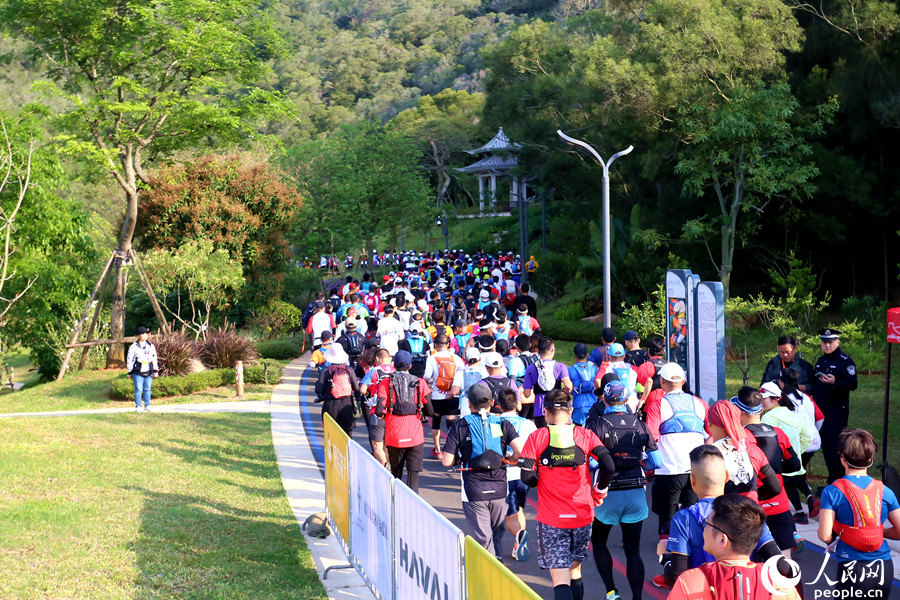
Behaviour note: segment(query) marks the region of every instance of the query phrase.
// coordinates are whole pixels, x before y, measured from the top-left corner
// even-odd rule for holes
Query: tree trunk
[[[724,290],[724,298],[727,300],[730,296],[730,280],[733,268],[733,262],[735,243],[736,222],[737,218],[737,214],[731,214],[731,220],[724,221],[721,228],[721,260],[719,274]]]
[[[128,260],[136,224],[138,203],[138,193],[136,187],[132,190],[126,190],[126,214],[118,240],[116,252],[113,295],[111,305],[110,338],[115,339],[125,338],[124,332],[126,283],[125,272],[127,266],[123,263]],[[125,349],[124,344],[111,344],[108,351],[106,368],[125,368]]]

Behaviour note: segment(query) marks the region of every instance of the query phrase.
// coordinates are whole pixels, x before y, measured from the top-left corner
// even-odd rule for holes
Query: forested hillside
[[[143,66],[195,42],[185,32],[218,19],[223,29],[206,33],[212,42],[235,31],[250,32],[239,43],[210,49],[197,85],[165,101],[188,107],[188,118],[162,135],[141,155],[147,170],[130,197],[146,202],[155,176],[171,176],[170,163],[219,164],[234,149],[254,154],[226,164],[264,164],[302,198],[294,213],[281,215],[272,247],[291,248],[301,258],[324,252],[356,252],[377,244],[399,247],[405,232],[436,232],[438,219],[477,209],[478,181],[456,169],[476,160],[466,152],[488,141],[501,127],[519,147],[517,176],[530,179],[529,253],[538,253],[543,265],[536,283],[549,296],[579,290],[595,295],[601,271],[600,168],[559,140],[557,129],[594,145],[605,157],[632,144],[636,149],[612,168],[613,292],[617,303],[641,301],[652,293],[666,268],[687,266],[706,279],[721,279],[733,294],[804,298],[870,296],[867,306],[890,299],[898,286],[900,191],[900,17],[896,1],[838,0],[816,5],[790,0],[288,0],[257,3],[247,0],[76,1],[47,8],[37,0],[0,0],[0,112],[13,122],[27,103],[38,100],[44,105],[17,135],[35,135],[49,173],[37,201],[83,208],[77,216],[52,210],[56,248],[75,248],[64,277],[40,280],[52,290],[88,290],[102,265],[96,264],[119,236],[124,218],[122,189],[108,174],[129,157],[98,146],[89,132],[96,122],[79,113],[75,90],[93,97],[87,104],[126,148],[115,114],[144,126],[134,114],[162,110],[152,85],[170,86],[195,71],[172,77],[167,65]],[[57,43],[57,54],[45,56],[42,36],[66,36],[69,26],[90,32],[95,58],[78,42],[79,81],[67,81],[59,65],[71,47]],[[40,243],[35,221],[23,222],[20,256],[34,273],[62,252]],[[517,232],[506,229],[455,241],[471,248],[517,245]],[[42,307],[58,322],[79,309],[80,298]],[[239,323],[257,306],[247,288],[230,309]],[[103,73],[105,89],[90,70],[118,60],[127,74]],[[56,94],[42,95],[31,86],[53,76]],[[546,204],[547,245],[541,249],[539,205]],[[152,251],[157,243],[147,234],[135,241],[141,252]],[[289,269],[270,278],[274,294]],[[166,216],[138,210],[139,217],[164,220]],[[184,190],[211,184],[204,181],[184,182]],[[255,235],[270,235],[268,224],[260,222]],[[184,235],[166,248],[197,241]],[[188,23],[187,28],[171,27],[168,17]],[[166,223],[150,223],[137,229],[144,233]],[[170,63],[177,72],[188,53]],[[248,208],[260,199],[236,198]],[[36,321],[31,330],[47,330],[45,321]]]

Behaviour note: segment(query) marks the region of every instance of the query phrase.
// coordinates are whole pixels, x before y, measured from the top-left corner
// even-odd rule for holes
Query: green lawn
[[[63,598],[94,599],[273,599],[324,598],[324,590],[318,579],[298,525],[284,495],[272,445],[268,414],[132,414],[0,420],[0,542],[0,597],[7,599]]]
[[[0,394],[0,413],[51,411],[125,407],[133,405],[131,401],[112,400],[109,395],[110,380],[121,375],[123,371],[99,371],[83,370],[68,375],[60,382],[51,382],[30,387],[16,392]],[[271,396],[271,386],[247,384],[244,398],[237,398],[234,386],[215,388],[188,396],[175,396],[163,398],[153,398],[152,402],[156,405],[187,403],[201,403],[243,400],[268,400]]]

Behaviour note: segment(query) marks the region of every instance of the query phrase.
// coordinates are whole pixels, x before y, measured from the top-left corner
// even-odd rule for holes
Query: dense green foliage
[[[400,247],[399,239],[435,247],[435,217],[473,209],[478,183],[455,169],[476,160],[464,152],[483,144],[501,127],[520,146],[518,175],[528,178],[535,199],[546,198],[547,244],[540,249],[539,201],[529,210],[529,249],[542,262],[533,282],[543,298],[601,296],[602,238],[599,216],[601,169],[557,138],[557,128],[594,145],[604,157],[633,144],[636,151],[617,162],[611,172],[614,311],[621,314],[651,298],[666,267],[688,267],[705,279],[720,279],[760,317],[809,327],[847,296],[890,298],[898,283],[900,191],[900,23],[896,3],[884,0],[822,5],[772,0],[662,0],[597,2],[592,0],[282,0],[259,7],[245,0],[134,3],[53,5],[31,0],[0,0],[0,22],[16,38],[0,41],[7,68],[0,75],[0,96],[20,104],[40,91],[57,118],[47,122],[69,153],[112,171],[125,190],[156,178],[141,194],[140,241],[144,252],[208,238],[240,262],[246,285],[243,300],[230,291],[228,320],[243,325],[273,297],[303,308],[319,285],[315,271],[287,268],[287,238],[296,257]],[[51,289],[38,300],[59,326],[71,322],[92,282],[79,279],[96,267],[92,222],[76,220],[80,229],[37,237],[80,247],[69,259],[47,266]],[[250,174],[243,159],[195,158],[210,146],[254,139],[271,133],[283,144],[269,162],[285,168],[286,183],[260,159]],[[518,251],[516,215],[451,239],[454,248]],[[814,289],[783,278],[796,260],[820,277]],[[103,192],[89,181],[76,183],[83,203],[93,204]],[[45,339],[46,318],[18,336]],[[146,301],[130,298],[129,310],[148,318]],[[30,93],[22,87],[43,77],[53,80]],[[122,229],[121,214],[108,211],[112,229]],[[643,311],[636,307],[627,318],[645,323]],[[53,291],[76,295],[63,304]],[[165,166],[165,157],[177,157],[183,164]],[[56,182],[68,177],[57,163]],[[265,173],[267,184],[250,183]]]
[[[418,156],[416,147],[409,137],[367,120],[357,125],[343,127],[326,139],[290,149],[284,159],[286,170],[306,199],[297,214],[297,228],[293,233],[294,246],[301,255],[335,251],[357,252],[361,248],[369,255],[374,248],[373,241],[377,232],[390,232],[389,247],[396,248],[399,234],[404,227],[418,227],[433,221],[435,213],[426,180],[416,166]]]
[[[155,398],[160,398],[172,396],[183,396],[217,387],[234,385],[236,377],[234,369],[218,368],[200,372],[178,376],[157,377],[153,379],[152,388],[152,393]],[[269,362],[265,365],[259,364],[244,367],[244,380],[246,384],[272,384],[280,381],[283,365],[276,362]],[[110,388],[110,398],[124,400],[134,400],[134,387],[132,379],[125,374],[112,380]]]
[[[272,340],[268,341],[261,341],[256,344],[257,350],[261,358],[265,359],[290,360],[299,357],[302,353],[302,346],[298,343],[286,340]]]

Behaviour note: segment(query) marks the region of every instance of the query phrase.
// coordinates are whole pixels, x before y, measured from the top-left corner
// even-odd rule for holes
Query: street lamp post
[[[604,248],[603,252],[604,274],[604,327],[611,327],[611,299],[610,226],[609,191],[609,168],[614,161],[621,156],[629,154],[633,149],[633,144],[624,150],[612,155],[608,162],[604,161],[596,150],[585,142],[567,136],[561,130],[557,130],[558,135],[568,144],[579,146],[588,150],[591,154],[603,168],[603,186],[602,191],[603,207],[603,226]]]

